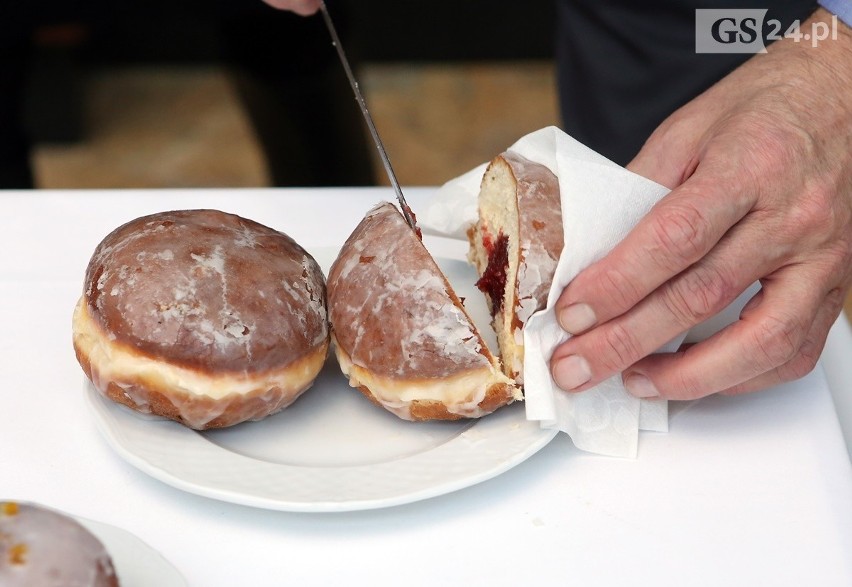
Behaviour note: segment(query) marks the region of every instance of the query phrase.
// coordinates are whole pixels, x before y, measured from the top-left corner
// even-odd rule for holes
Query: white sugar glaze
[[[490,366],[489,358],[483,354],[483,344],[468,316],[451,301],[444,278],[422,245],[407,240],[417,238],[402,232],[402,238],[393,232],[401,229],[391,214],[399,214],[386,203],[373,208],[364,219],[367,223],[378,215],[383,216],[368,234],[347,243],[346,253],[338,259],[339,269],[330,273],[337,285],[344,284],[348,295],[341,295],[334,312],[338,317],[336,328],[339,336],[354,326],[354,335],[346,337],[345,345],[352,360],[361,366],[372,367],[385,360],[387,354],[394,354],[393,367],[387,373],[399,376],[416,376],[425,372],[440,377],[450,375],[460,369]],[[384,346],[376,346],[365,333],[372,323],[385,325],[394,321],[394,340],[384,340]],[[411,232],[406,225],[401,230]]]
[[[110,587],[118,584],[110,556],[101,542],[77,521],[59,512],[33,504],[0,501],[0,584],[4,587]]]
[[[253,393],[265,407],[263,412],[254,416],[250,415],[245,419],[256,419],[277,412],[289,405],[311,386],[327,352],[327,347],[322,347],[306,358],[279,370],[263,374],[251,373],[209,374],[146,357],[108,339],[89,315],[82,297],[75,308],[73,323],[77,344],[96,368],[92,368],[92,384],[103,394],[110,384],[116,385],[140,413],[151,413],[150,393],[139,381],[155,382],[159,389],[172,390],[168,398],[178,409],[184,422],[193,429],[201,429],[237,404],[242,396]]]
[[[246,220],[214,211],[190,211],[161,214],[138,220],[131,230],[121,227],[105,239],[95,252],[89,265],[95,279],[89,280],[86,293],[95,314],[109,331],[153,353],[158,347],[172,353],[183,348],[187,359],[192,360],[203,354],[252,363],[258,350],[265,354],[272,347],[291,346],[290,354],[298,356],[297,348],[317,346],[328,338],[323,276],[314,260],[286,236]],[[261,356],[258,368],[266,367]]]

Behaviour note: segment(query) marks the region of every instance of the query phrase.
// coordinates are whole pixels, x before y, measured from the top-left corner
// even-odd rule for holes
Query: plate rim
[[[270,510],[301,512],[340,512],[386,508],[424,500],[446,494],[490,480],[515,467],[545,447],[559,432],[554,428],[543,428],[538,422],[526,420],[524,416],[511,421],[509,428],[511,434],[524,434],[519,445],[496,456],[486,455],[484,463],[447,477],[444,471],[435,469],[429,459],[438,451],[469,449],[461,439],[467,432],[487,430],[511,415],[525,409],[522,401],[503,407],[495,413],[476,420],[458,435],[435,447],[398,460],[380,464],[316,468],[272,463],[235,453],[204,438],[199,433],[173,421],[139,414],[106,398],[84,377],[85,394],[99,430],[113,449],[127,462],[153,478],[186,492],[217,500]],[[149,423],[175,438],[180,438],[206,455],[210,449],[220,452],[227,464],[260,468],[274,475],[300,470],[321,477],[332,471],[349,473],[358,469],[373,469],[402,461],[423,462],[442,478],[436,482],[382,496],[341,499],[304,500],[264,494],[257,488],[236,490],[231,486],[201,481],[185,471],[175,470],[174,463],[163,462],[160,454],[155,458],[140,447],[133,437],[135,429],[126,429],[127,422]],[[442,259],[466,264],[457,242],[429,238],[437,252],[430,249],[437,263]],[[309,251],[313,256],[333,259],[340,247],[316,247]]]
[[[116,573],[123,587],[127,582],[128,587],[141,584],[128,581],[130,574],[137,578],[137,574],[127,570],[136,561],[120,555],[121,550],[118,546],[116,541],[121,539],[125,544],[132,543],[132,549],[138,553],[143,548],[149,561],[156,560],[156,566],[146,565],[142,567],[138,565],[133,568],[144,568],[145,580],[156,579],[158,585],[166,587],[188,587],[187,579],[174,564],[170,561],[159,551],[133,533],[123,528],[86,517],[62,512],[76,521],[93,534],[104,544],[116,569]],[[152,568],[156,577],[150,574]],[[169,583],[163,583],[164,579],[168,579]]]
[[[125,412],[124,417],[136,419],[141,423],[155,422],[187,437],[193,437],[239,460],[256,461],[250,457],[235,454],[205,439],[197,432],[175,422],[142,416],[104,397],[85,379],[86,394],[98,428],[109,444],[125,461],[153,478],[185,492],[221,501],[269,510],[310,513],[331,513],[380,509],[413,503],[451,493],[492,479],[519,465],[549,444],[557,434],[558,430],[539,427],[535,429],[534,440],[526,443],[521,449],[489,466],[475,472],[462,474],[448,480],[390,497],[362,498],[346,500],[315,500],[311,501],[282,497],[273,497],[204,484],[193,480],[188,476],[175,473],[135,451],[109,420],[115,420],[117,412]],[[312,468],[308,467],[266,463],[268,467],[295,470],[299,469],[326,472],[348,469],[369,469],[375,465]],[[484,421],[480,419],[466,430],[473,430]],[[524,420],[532,429],[537,423]],[[445,448],[459,437],[442,444]]]

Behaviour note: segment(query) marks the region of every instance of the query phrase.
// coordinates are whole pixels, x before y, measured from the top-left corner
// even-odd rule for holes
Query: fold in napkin
[[[570,337],[558,326],[553,308],[562,290],[580,271],[609,252],[669,189],[623,168],[583,145],[555,127],[547,127],[524,137],[507,149],[546,166],[558,177],[561,195],[565,242],[549,294],[547,307],[530,318],[524,330],[525,359],[524,364],[526,419],[540,421],[543,427],[556,428],[568,433],[578,448],[599,454],[631,457],[637,454],[639,430],[668,431],[668,413],[666,400],[640,400],[626,393],[619,374],[582,393],[566,393],[557,387],[550,375],[549,360],[555,348]],[[427,233],[464,238],[466,229],[476,221],[479,183],[487,165],[483,164],[441,187],[428,207],[419,213],[421,228]],[[681,341],[681,336],[660,350],[675,350]]]

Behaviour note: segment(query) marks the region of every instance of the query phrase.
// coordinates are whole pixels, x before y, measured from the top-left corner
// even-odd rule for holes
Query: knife
[[[325,3],[324,0],[320,2],[320,9],[327,28],[353,91],[356,100],[375,144],[388,177],[394,190],[407,224],[419,234],[416,224],[416,219],[405,199],[383,144],[368,109],[364,98],[350,66]]]

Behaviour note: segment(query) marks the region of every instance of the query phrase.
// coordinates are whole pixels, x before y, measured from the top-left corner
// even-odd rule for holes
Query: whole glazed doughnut
[[[73,315],[73,341],[79,363],[96,388],[111,399],[136,410],[171,418],[195,429],[218,428],[265,417],[289,405],[312,384],[325,361],[330,343],[324,276],[314,259],[289,236],[242,217],[213,210],[184,210],[159,213],[138,218],[112,231],[97,247],[86,270],[84,290]]]
[[[99,539],[74,519],[62,513],[34,504],[0,501],[0,584],[4,587],[118,587],[119,583],[110,555]]]

